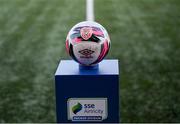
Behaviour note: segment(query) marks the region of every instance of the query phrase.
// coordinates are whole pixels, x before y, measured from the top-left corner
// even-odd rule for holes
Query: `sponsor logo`
[[[92,58],[92,56],[91,56],[95,51],[87,49],[82,49],[84,50],[80,50],[79,53],[84,56],[80,56],[80,58]]]
[[[85,27],[81,28],[80,32],[81,36],[84,40],[87,40],[92,36],[93,32],[92,28],[90,27]]]
[[[94,42],[88,41],[85,41],[81,42],[77,44],[74,45],[73,48],[74,55],[77,60],[81,63],[85,65],[89,65],[96,61],[101,53],[101,44],[100,44]]]
[[[74,121],[101,121],[106,119],[107,117],[107,98],[72,98],[68,100],[68,119]]]
[[[76,114],[80,111],[82,110],[82,105],[79,103],[78,103],[72,107],[72,111],[75,115]]]

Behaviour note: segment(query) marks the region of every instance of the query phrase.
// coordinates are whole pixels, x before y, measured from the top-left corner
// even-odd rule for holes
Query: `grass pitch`
[[[116,58],[120,60],[121,66],[120,98],[121,102],[120,108],[121,122],[180,122],[180,70],[180,27],[180,0],[95,0],[95,14],[97,22],[105,26],[110,34],[112,42],[112,48],[107,58]],[[66,54],[64,45],[66,36],[70,28],[75,24],[85,19],[85,0],[0,0],[0,122],[55,122],[54,74],[59,60],[69,58]]]

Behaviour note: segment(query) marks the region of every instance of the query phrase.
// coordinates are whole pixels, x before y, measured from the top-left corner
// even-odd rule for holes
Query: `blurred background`
[[[121,122],[180,122],[180,32],[180,0],[95,0],[95,13],[96,21],[103,25],[108,31],[111,37],[112,46],[107,58],[112,58],[119,59],[121,67],[120,92],[120,116]],[[65,51],[65,42],[66,36],[71,27],[77,23],[85,20],[85,0],[0,0],[0,122],[56,122],[55,107],[54,74],[60,60],[69,58]]]

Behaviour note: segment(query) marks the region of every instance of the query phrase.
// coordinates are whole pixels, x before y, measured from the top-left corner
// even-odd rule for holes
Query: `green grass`
[[[85,17],[85,11],[84,13],[85,6],[79,6],[79,2],[85,4],[83,0],[80,1],[66,0],[0,0],[0,70],[0,122],[55,122],[55,107],[54,84],[54,74],[57,66],[60,59],[67,57],[65,53],[65,49],[64,45],[66,36],[70,28],[79,21],[83,20]]]
[[[121,122],[180,122],[180,70],[180,20],[180,0],[95,0],[95,10],[96,20],[106,27],[110,34],[112,42],[111,50],[107,58],[115,58],[119,59],[121,64],[120,95],[120,106]],[[64,44],[67,33],[74,24],[85,19],[85,0],[0,0],[0,122],[55,122],[55,107],[54,84],[54,74],[59,60],[68,58],[65,52],[65,48]]]
[[[112,44],[112,48],[109,57],[119,59],[121,63],[121,80],[120,84],[121,108],[121,121],[124,122],[180,122],[180,84],[180,34],[180,0],[111,0],[104,2],[104,0],[98,0],[96,3],[96,16],[98,21],[107,27],[110,33]]]

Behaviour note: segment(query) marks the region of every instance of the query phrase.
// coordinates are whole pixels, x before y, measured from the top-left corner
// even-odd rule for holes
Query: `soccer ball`
[[[87,66],[91,66],[95,65],[101,61],[102,61],[105,56],[106,56],[109,50],[110,46],[110,39],[108,34],[105,28],[101,25],[95,22],[89,21],[84,21],[75,25],[69,32],[66,39],[66,49],[70,56],[77,62],[82,65]]]

